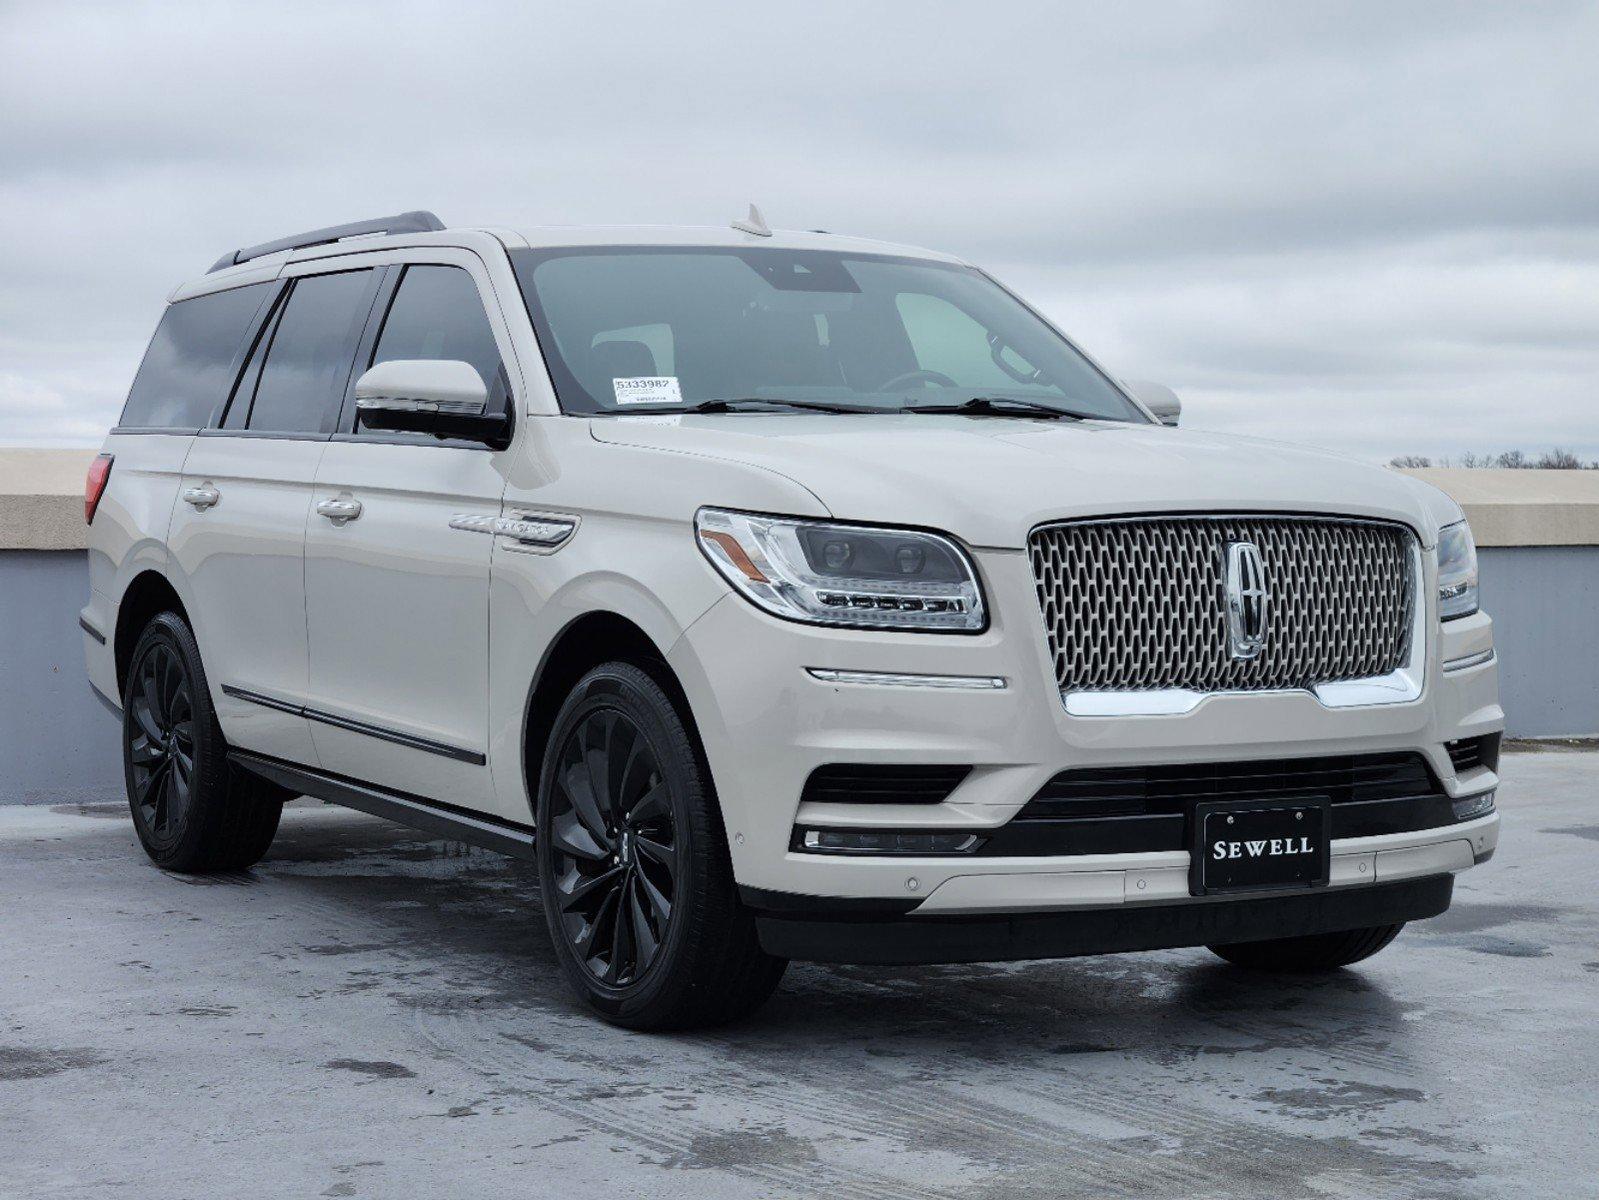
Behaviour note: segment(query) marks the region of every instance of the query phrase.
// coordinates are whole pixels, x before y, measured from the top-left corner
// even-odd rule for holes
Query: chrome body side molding
[[[221,689],[226,696],[301,717],[305,719],[473,765],[486,765],[486,757],[483,753],[357,720],[296,702],[268,696],[224,683]]]

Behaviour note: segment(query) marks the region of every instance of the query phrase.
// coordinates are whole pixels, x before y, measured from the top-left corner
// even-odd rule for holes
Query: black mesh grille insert
[[[1420,753],[1392,753],[1311,758],[1067,770],[1052,778],[1010,823],[998,830],[981,852],[994,855],[1118,853],[1187,849],[1195,806],[1209,800],[1288,800],[1328,797],[1333,805],[1333,837],[1340,838],[1377,835],[1451,824],[1455,819],[1449,802]]]
[[[1202,800],[1330,796],[1334,803],[1425,795],[1439,790],[1422,756],[1414,753],[1075,770],[1058,773],[1038,793],[1019,817],[1119,815],[1184,812]]]
[[[807,779],[801,798],[802,802],[866,804],[938,804],[945,800],[971,771],[969,765],[829,764],[818,768]]]

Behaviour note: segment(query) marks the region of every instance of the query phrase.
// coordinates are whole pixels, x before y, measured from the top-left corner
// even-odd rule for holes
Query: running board
[[[230,750],[229,757],[237,766],[294,792],[358,810],[435,835],[465,842],[514,857],[531,859],[534,855],[534,834],[531,829],[480,814],[471,813],[421,797],[387,790],[378,786],[244,751]]]

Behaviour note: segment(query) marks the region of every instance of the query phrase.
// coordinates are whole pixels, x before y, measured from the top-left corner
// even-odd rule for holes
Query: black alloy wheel
[[[680,869],[680,846],[666,782],[654,750],[634,720],[615,708],[600,708],[588,714],[569,734],[558,755],[551,797],[550,826],[560,924],[575,955],[598,983],[621,989],[639,981],[649,971],[670,929]]]
[[[190,812],[195,765],[194,691],[184,664],[172,645],[155,640],[133,666],[128,719],[124,721],[127,759],[130,766],[131,800],[145,830],[155,843],[170,844],[181,836]]]
[[[192,631],[180,613],[162,612],[150,619],[133,646],[123,684],[123,759],[126,791],[136,833],[147,854],[160,868],[185,872],[240,870],[256,863],[271,845],[287,795],[281,788],[234,765],[209,693],[205,667]]]
[[[757,1009],[778,984],[787,962],[762,950],[755,915],[740,902],[719,802],[688,706],[665,663],[612,661],[596,665],[574,683],[546,732],[535,797],[536,855],[543,912],[561,969],[580,998],[607,1021],[632,1029],[664,1030],[720,1025]]]

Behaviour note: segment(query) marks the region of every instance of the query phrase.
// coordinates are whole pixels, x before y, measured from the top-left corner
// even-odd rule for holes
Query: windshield
[[[709,403],[806,402],[833,410],[892,411],[973,401],[1020,401],[1082,416],[1142,422],[1148,420],[1100,371],[1010,294],[975,269],[917,259],[804,250],[649,247],[584,247],[510,252],[563,412],[581,414],[678,411]]]

